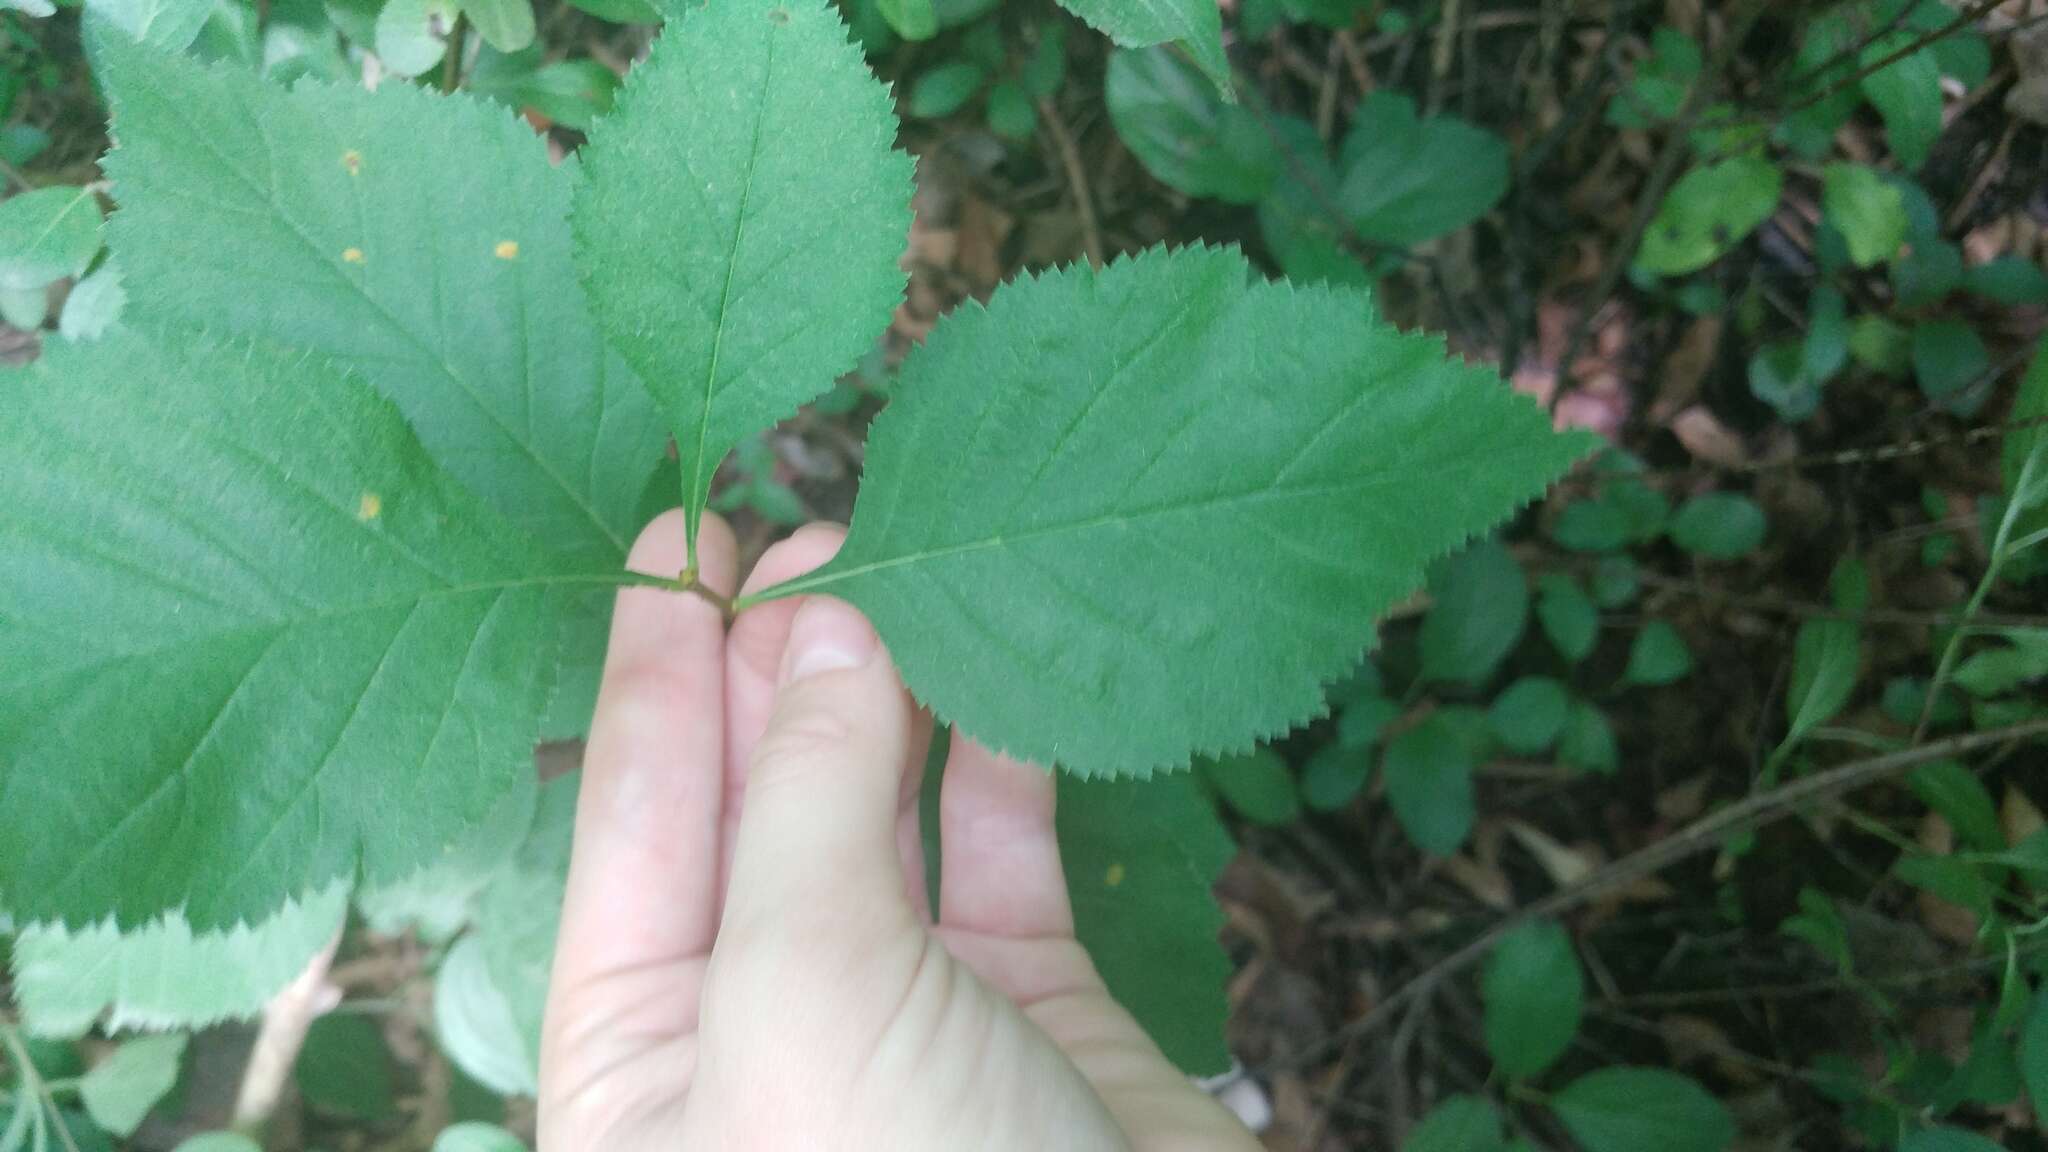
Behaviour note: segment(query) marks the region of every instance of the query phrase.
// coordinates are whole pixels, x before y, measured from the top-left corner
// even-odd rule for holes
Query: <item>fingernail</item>
[[[827,596],[816,596],[805,603],[793,621],[783,666],[782,683],[788,684],[823,673],[861,666],[870,661],[878,646],[876,634],[864,617],[849,605]]]

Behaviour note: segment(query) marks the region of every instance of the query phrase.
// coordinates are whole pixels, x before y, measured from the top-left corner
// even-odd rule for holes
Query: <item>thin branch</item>
[[[1534,920],[1555,917],[1725,842],[1729,837],[1761,828],[1785,818],[1803,805],[1830,798],[1885,779],[1930,762],[2048,734],[2048,720],[2038,719],[1989,731],[1963,735],[1843,765],[1752,796],[1701,819],[1667,837],[1603,867],[1579,881],[1504,918],[1414,978],[1325,1041],[1276,1063],[1275,1067],[1299,1067],[1326,1054],[1335,1045],[1352,1043],[1383,1025],[1397,1011],[1428,996],[1447,979],[1477,964],[1505,937]]]
[[[267,1004],[238,1090],[231,1123],[236,1130],[253,1135],[260,1131],[277,1108],[313,1020],[329,1009],[338,993],[328,977],[341,938],[338,930],[325,948],[310,961],[306,969]]]

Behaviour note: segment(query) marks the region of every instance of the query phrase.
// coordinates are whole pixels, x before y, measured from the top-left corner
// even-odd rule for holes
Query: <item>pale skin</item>
[[[876,636],[856,610],[824,595],[768,602],[726,623],[705,598],[637,587],[621,592],[588,752],[542,1054],[539,1142],[542,1152],[690,1150],[1102,1150],[1238,1152],[1259,1146],[1231,1116],[1190,1084],[1110,996],[1076,937],[1053,828],[1054,786],[1048,773],[956,739],[943,777],[939,908],[927,906],[917,800],[931,721],[916,712]],[[839,548],[843,530],[814,524],[767,552],[740,592],[756,591],[818,567]],[[671,576],[685,565],[682,518],[671,512],[644,531],[628,561],[634,571]],[[728,597],[736,580],[735,542],[725,523],[706,514],[697,550],[702,579]]]

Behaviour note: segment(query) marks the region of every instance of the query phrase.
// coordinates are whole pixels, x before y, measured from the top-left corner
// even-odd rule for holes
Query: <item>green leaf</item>
[[[100,249],[101,216],[96,195],[89,189],[70,186],[47,186],[0,201],[0,292],[37,290],[56,280],[81,274]]]
[[[434,1030],[442,1049],[460,1071],[494,1093],[506,1096],[534,1096],[538,1092],[537,1060],[520,1028],[511,1000],[492,978],[484,948],[477,934],[463,936],[448,950],[435,976],[433,990]]]
[[[175,1148],[173,1152],[262,1152],[261,1147],[248,1137],[233,1132],[212,1132],[194,1136],[182,1142]]]
[[[1734,1142],[1737,1127],[1725,1107],[1694,1080],[1676,1074],[1650,1068],[1612,1067],[1592,1072],[1571,1083],[1551,1097],[1551,1107],[1565,1128],[1586,1152],[1643,1152],[1646,1148],[1666,1152],[1721,1152]]]
[[[1325,282],[1371,291],[1374,275],[1346,246],[1351,226],[1333,200],[1339,182],[1336,169],[1313,125],[1299,117],[1276,116],[1272,118],[1273,138],[1279,152],[1279,170],[1270,192],[1260,201],[1257,211],[1262,238],[1269,253],[1283,273],[1298,284]]]
[[[2041,447],[2048,444],[2048,334],[2044,334],[2036,348],[2030,367],[2020,382],[2007,422],[2015,427],[2005,435],[2001,448],[2001,469],[2005,499],[2020,501],[2024,510],[2014,528],[2020,537],[2048,528],[2048,448]],[[2036,458],[2024,492],[2021,483],[2030,453]]]
[[[1486,680],[1518,643],[1528,623],[1529,593],[1523,573],[1508,549],[1491,540],[1478,543],[1437,566],[1431,574],[1432,605],[1422,624],[1419,638],[1422,674],[1429,679],[1476,684]]]
[[[1585,437],[1553,435],[1541,410],[1483,370],[1443,358],[1440,344],[1371,321],[1352,292],[1249,283],[1249,265],[1232,250],[1151,251],[1095,271],[1081,265],[1010,283],[987,306],[956,311],[903,364],[898,397],[872,426],[862,487],[845,547],[823,569],[760,594],[762,598],[824,590],[853,602],[875,622],[913,693],[986,745],[1086,776],[1140,774],[1185,763],[1191,752],[1230,753],[1321,713],[1322,683],[1350,670],[1372,637],[1371,620],[1416,586],[1426,563],[1530,499],[1586,449]]]
[[[1984,916],[1991,914],[1996,890],[1982,867],[1969,861],[1947,856],[1907,854],[1899,857],[1893,867],[1894,874],[1907,883],[1945,901]]]
[[[2017,1056],[2026,1089],[2037,1117],[2048,1116],[2048,995],[2037,991],[2026,1019],[2021,1028],[2017,1045]]]
[[[950,115],[966,104],[981,88],[986,79],[986,71],[977,63],[956,59],[921,74],[911,88],[908,103],[908,110],[911,115],[923,118],[936,118]]]
[[[137,320],[157,317],[301,348],[344,365],[397,405],[433,459],[500,514],[587,570],[617,571],[639,526],[642,495],[667,441],[650,397],[617,354],[607,351],[573,283],[566,215],[574,169],[550,164],[545,145],[523,121],[495,105],[391,83],[373,93],[304,80],[289,92],[227,67],[207,68],[106,35],[94,42],[94,58],[111,101],[118,147],[104,162],[122,209],[108,225]],[[563,620],[561,683],[544,730],[551,736],[578,735],[590,715],[612,598],[601,590],[577,599]]]
[[[313,1020],[295,1065],[295,1080],[306,1103],[316,1109],[357,1120],[377,1121],[395,1113],[394,1072],[390,1055],[375,1019],[355,1014],[328,1014]]]
[[[118,331],[92,347],[50,343],[0,414],[0,529],[9,539],[0,585],[0,886],[22,918],[135,925],[180,906],[196,931],[264,918],[295,894],[357,871],[373,885],[401,877],[482,816],[530,761],[538,717],[547,699],[560,597],[549,582],[593,579],[547,554],[434,466],[393,407],[324,362],[296,353]]]
[[[1782,171],[1761,156],[1744,154],[1691,170],[1669,190],[1644,235],[1637,262],[1645,270],[1659,276],[1678,276],[1704,268],[1743,240],[1775,210],[1782,188]]]
[[[1845,240],[1853,263],[1863,269],[1889,260],[1897,254],[1906,239],[1907,221],[1902,193],[1875,170],[1862,165],[1837,163],[1826,166],[1823,175],[1822,206],[1825,220],[1834,226]]]
[[[1515,681],[1495,699],[1489,709],[1489,721],[1502,746],[1518,754],[1533,755],[1548,749],[1555,741],[1565,725],[1571,703],[1563,684],[1552,677],[1528,676]]]
[[[1574,552],[1589,553],[1610,552],[1624,547],[1629,537],[1629,527],[1626,517],[1620,508],[1601,500],[1578,500],[1564,506],[1551,528],[1551,536],[1560,546]]]
[[[1767,530],[1766,517],[1754,501],[1743,495],[1715,492],[1692,497],[1680,508],[1669,527],[1672,541],[1683,550],[1706,559],[1721,560],[1737,559],[1762,547]]]
[[[114,1136],[129,1137],[176,1082],[187,1039],[183,1034],[138,1037],[121,1044],[113,1053],[92,1067],[79,1081],[78,1090],[81,1103],[95,1124]]]
[[[214,7],[210,0],[86,0],[85,8],[90,18],[101,19],[142,43],[169,51],[182,51],[191,45],[205,24]]]
[[[1909,788],[1933,811],[1947,821],[1963,844],[1982,852],[2001,852],[2008,848],[1995,803],[1989,791],[1975,773],[1957,760],[1941,760],[1919,767],[1908,778]]]
[[[1596,604],[1605,609],[1614,609],[1625,606],[1635,599],[1640,590],[1640,574],[1634,560],[1626,556],[1602,557],[1596,566],[1591,583],[1591,591]]]
[[[1978,1134],[1952,1127],[1935,1127],[1909,1133],[1899,1143],[1897,1152],[2006,1152],[2002,1145]]]
[[[324,891],[289,902],[266,919],[220,932],[195,934],[183,918],[171,913],[145,926],[125,933],[109,922],[71,932],[55,924],[23,929],[14,943],[14,993],[26,1028],[37,1035],[79,1037],[104,1016],[108,1030],[198,1029],[227,1019],[253,1017],[340,932],[347,901],[347,884],[336,884]]]
[[[1854,621],[1817,619],[1804,621],[1796,633],[1790,687],[1786,700],[1788,730],[1778,754],[1782,755],[1805,739],[1813,730],[1839,713],[1854,691],[1861,662],[1861,633]]]
[[[1233,99],[1229,65],[1222,46],[1220,13],[1214,0],[1060,0],[1060,4],[1125,48],[1142,48],[1178,42],[1225,99]]]
[[[1214,1075],[1232,1063],[1223,1034],[1227,1003],[1223,992],[1233,968],[1218,939],[1224,917],[1210,890],[1236,850],[1191,773],[1144,781],[1060,781],[1056,822],[1078,934],[1116,1000],[1132,1014],[1172,1061],[1189,1075]]]
[[[535,19],[530,0],[460,0],[461,10],[475,28],[479,36],[492,48],[504,53],[518,52],[532,44],[535,38]]]
[[[1471,776],[1474,755],[1453,724],[1438,712],[1393,739],[1387,746],[1381,763],[1388,798],[1396,817],[1411,841],[1423,851],[1440,856],[1454,854],[1469,834],[1476,815]]]
[[[2003,256],[1966,268],[1962,276],[1965,290],[1991,301],[2010,306],[2048,304],[2048,272],[2030,260],[2015,256]]]
[[[620,78],[603,64],[591,59],[566,60],[542,65],[538,48],[511,55],[483,51],[469,74],[467,89],[471,94],[495,99],[515,109],[532,111],[557,124],[584,131],[611,108]]]
[[[876,81],[827,0],[723,0],[672,21],[646,60],[627,77],[612,114],[598,125],[581,153],[588,178],[577,188],[573,217],[583,284],[606,334],[659,398],[678,446],[692,557],[699,518],[720,460],[741,440],[789,415],[853,367],[886,326],[906,283],[897,263],[908,227],[912,164],[890,146],[897,127],[886,88]],[[649,201],[648,188],[672,192]]]
[[[1669,25],[1660,24],[1652,31],[1651,55],[1638,62],[1627,87],[1607,108],[1606,119],[1610,125],[1627,128],[1645,127],[1677,116],[1704,63],[1700,46],[1695,40]]]
[[[1875,372],[1892,377],[1903,376],[1910,367],[1910,336],[1905,328],[1880,315],[1866,312],[1850,320],[1849,351],[1856,361]]]
[[[1644,625],[1634,639],[1623,675],[1623,683],[1654,686],[1668,685],[1684,677],[1692,668],[1692,656],[1684,641],[1668,622],[1653,619]]]
[[[1118,135],[1150,174],[1169,186],[1190,195],[1219,199],[1232,203],[1253,203],[1265,195],[1282,168],[1280,151],[1254,113],[1239,105],[1227,103],[1193,66],[1166,47],[1118,51],[1111,56],[1104,82],[1104,98]]]
[[[1488,957],[1481,979],[1485,1044],[1500,1071],[1513,1079],[1528,1079],[1543,1073],[1567,1052],[1583,1015],[1584,977],[1569,933],[1555,921],[1537,920],[1517,929],[1501,940]]]
[[[1962,320],[1940,319],[1914,324],[1911,335],[1911,359],[1914,372],[1923,394],[1936,402],[1954,402],[1967,400],[1966,389],[1985,375],[1990,367],[1990,353],[1972,326]]]
[[[1536,613],[1540,626],[1553,645],[1567,661],[1576,664],[1589,656],[1597,641],[1600,622],[1597,607],[1575,579],[1566,574],[1553,572],[1539,575]]]
[[[1400,1146],[1400,1152],[1497,1152],[1504,1147],[1501,1120],[1492,1103],[1484,1097],[1459,1095],[1443,1100],[1418,1122]]]
[[[454,844],[418,870],[396,881],[357,891],[354,898],[358,913],[371,932],[393,936],[414,932],[428,944],[443,945],[469,925],[478,896],[512,857],[532,826],[539,790],[537,774],[528,772],[518,775],[481,822],[466,830]]]
[[[1861,91],[1883,118],[1892,152],[1907,170],[1917,169],[1925,163],[1932,145],[1941,132],[1943,104],[1937,58],[1925,49],[1912,53],[1860,79]],[[1897,30],[1870,43],[1860,53],[1859,68],[1870,68],[1915,40],[1913,34]]]
[[[503,996],[518,1041],[507,1057],[522,1060],[527,1078],[537,1085],[543,1016],[565,889],[580,776],[572,774],[552,780],[541,786],[531,826],[515,852],[478,897],[472,938],[477,942],[488,984]]]
[[[1399,247],[1415,245],[1467,226],[1493,207],[1505,193],[1511,176],[1506,141],[1481,127],[1447,114],[1418,118],[1414,101],[1405,95],[1383,90],[1366,95],[1356,111],[1338,161],[1344,175],[1336,196],[1360,237],[1370,242]]]
[[[96,340],[117,322],[126,305],[127,297],[118,266],[109,260],[74,285],[65,300],[59,319],[59,332],[64,338],[75,342]]]
[[[1303,767],[1301,786],[1302,799],[1311,808],[1320,812],[1334,812],[1345,808],[1362,792],[1374,762],[1370,745],[1349,745],[1337,743],[1325,747],[1312,756]]]
[[[1611,726],[1604,713],[1593,703],[1575,700],[1557,744],[1557,755],[1562,762],[1578,769],[1605,775],[1613,775],[1619,768],[1618,748]]]
[[[1234,811],[1257,824],[1279,825],[1293,822],[1301,816],[1300,802],[1292,772],[1283,758],[1269,748],[1258,748],[1248,753],[1198,762],[1201,774]]]
[[[430,1152],[526,1152],[525,1146],[514,1135],[499,1126],[478,1122],[467,1122],[452,1126],[438,1134]]]
[[[1801,911],[1783,921],[1778,929],[1782,934],[1805,941],[1835,966],[1838,972],[1845,977],[1853,973],[1854,959],[1847,923],[1833,901],[1823,891],[1810,887],[1802,887],[1797,897]]]
[[[876,0],[878,9],[890,28],[906,40],[917,41],[926,40],[936,35],[939,27],[932,0]]]
[[[389,72],[402,77],[420,76],[440,63],[446,51],[448,38],[455,28],[460,11],[459,0],[387,0],[375,20],[373,45],[377,57]]]

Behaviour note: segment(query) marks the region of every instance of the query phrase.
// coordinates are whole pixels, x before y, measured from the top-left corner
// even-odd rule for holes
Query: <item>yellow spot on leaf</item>
[[[517,242],[512,240],[506,240],[498,242],[494,249],[495,256],[502,260],[512,260],[518,257],[519,251],[519,246]]]
[[[382,507],[381,497],[376,493],[367,491],[362,494],[359,502],[358,515],[359,520],[366,522],[375,520],[381,515]]]
[[[347,171],[352,175],[358,174],[361,166],[361,156],[358,151],[351,149],[344,152],[342,156],[342,162]]]
[[[349,247],[344,250],[341,255],[342,260],[347,263],[360,265],[364,263],[365,256],[362,250],[356,247]]]
[[[1107,870],[1104,881],[1107,887],[1114,888],[1119,887],[1126,877],[1126,868],[1120,863],[1113,863]]]

